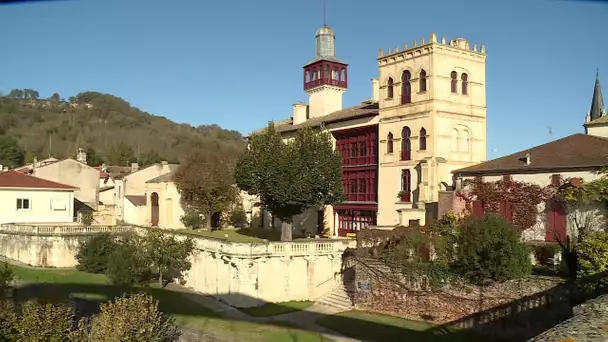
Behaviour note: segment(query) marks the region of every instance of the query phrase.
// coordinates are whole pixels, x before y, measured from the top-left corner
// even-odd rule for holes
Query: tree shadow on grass
[[[313,342],[329,341],[319,334],[324,333],[330,336],[341,336],[330,330],[319,329],[309,324],[298,324],[300,320],[286,322],[277,320],[277,318],[261,319],[247,316],[243,314],[227,316],[221,312],[216,312],[197,303],[196,297],[206,297],[202,294],[184,293],[156,287],[142,287],[132,288],[101,284],[76,284],[29,283],[20,287],[15,292],[14,299],[19,302],[36,299],[59,300],[69,300],[73,305],[77,319],[98,313],[100,304],[123,294],[138,291],[146,291],[158,300],[160,310],[175,317],[179,324],[187,326],[186,332],[191,335],[197,331],[204,333],[206,339],[210,335],[218,341]],[[465,331],[453,331],[433,329],[427,325],[417,326],[400,326],[348,316],[327,316],[310,312],[304,321],[309,322],[318,322],[323,326],[353,338],[371,342],[394,341],[450,342],[471,341],[490,341]],[[200,336],[191,340],[196,341]]]

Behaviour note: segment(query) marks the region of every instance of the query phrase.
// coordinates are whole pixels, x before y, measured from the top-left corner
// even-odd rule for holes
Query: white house
[[[72,186],[51,181],[32,176],[14,170],[0,173],[0,223],[66,223],[73,222],[74,218],[74,191],[79,189]]]

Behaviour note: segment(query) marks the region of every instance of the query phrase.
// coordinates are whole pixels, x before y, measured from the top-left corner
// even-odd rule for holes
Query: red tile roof
[[[572,169],[584,169],[593,170],[602,168],[608,164],[608,138],[578,133],[512,154],[458,170],[452,172],[457,175],[509,174],[516,173],[529,173],[545,171],[554,171]],[[530,164],[526,165],[524,161],[527,153],[530,153]]]
[[[78,188],[73,186],[55,182],[36,177],[19,172],[20,171],[10,170],[12,171],[0,172],[0,188],[13,188],[28,189],[32,188],[37,189],[50,189],[73,190],[77,190]]]

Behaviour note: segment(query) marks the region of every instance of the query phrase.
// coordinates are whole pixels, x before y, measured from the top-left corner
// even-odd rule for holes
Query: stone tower
[[[426,217],[432,217],[432,204],[437,202],[439,191],[451,189],[452,183],[451,171],[484,161],[486,157],[486,61],[485,46],[472,45],[465,39],[459,38],[448,41],[444,38],[439,41],[434,33],[429,40],[412,41],[412,45],[379,52],[378,58],[380,87],[379,110],[380,119],[379,128],[379,200],[378,226],[388,226],[397,224],[408,225],[411,220],[417,220],[424,225]]]
[[[335,56],[335,34],[333,30],[326,26],[322,26],[316,33],[316,57],[307,63],[304,67],[303,83],[304,89],[309,96],[308,118],[320,117],[342,109],[342,97],[347,88],[348,70],[348,66],[342,61]],[[299,118],[293,118],[297,121],[304,121]]]

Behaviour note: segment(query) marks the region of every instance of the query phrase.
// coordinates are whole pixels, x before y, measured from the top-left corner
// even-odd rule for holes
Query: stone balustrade
[[[105,232],[120,233],[134,230],[129,226],[88,226],[88,227],[76,225],[35,225],[13,224],[2,224],[0,227],[0,233],[30,235],[55,235],[59,236],[64,235],[87,235]]]
[[[313,300],[332,290],[341,283],[341,273],[344,267],[342,257],[347,248],[356,248],[356,241],[351,239],[312,239],[303,241],[242,243],[207,237],[166,231],[176,235],[179,239],[192,238],[197,248],[190,259],[192,266],[184,275],[185,285],[198,292],[218,297],[230,304],[237,306],[253,306],[268,302],[278,302],[296,300]],[[79,245],[93,234],[104,232],[124,233],[130,231],[142,234],[150,228],[126,226],[93,226],[87,227],[72,225],[38,225],[4,224],[0,226],[0,255],[29,265],[41,267],[73,267],[77,265],[76,255]]]

